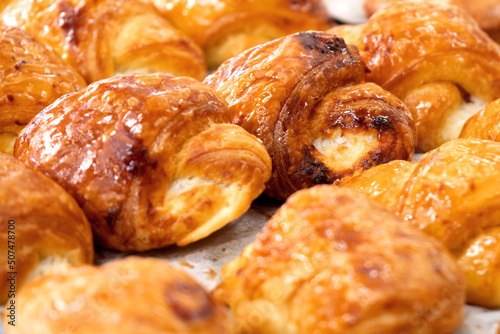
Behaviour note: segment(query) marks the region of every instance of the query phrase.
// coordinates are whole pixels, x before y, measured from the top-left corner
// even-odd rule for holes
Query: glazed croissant
[[[162,0],[148,0],[154,3],[163,15],[175,26],[184,32],[202,47],[205,52],[209,68],[215,69],[224,61],[239,54],[249,48],[295,32],[311,30],[325,30],[330,26],[326,9],[321,0],[303,0],[299,1],[279,0],[254,0],[250,1],[228,0],[203,1],[181,0],[176,1]]]
[[[43,42],[51,46],[68,62],[77,69],[89,83],[118,74],[137,72],[149,73],[158,72],[167,72],[177,75],[186,75],[202,80],[206,74],[206,66],[202,50],[189,38],[183,33],[176,29],[158,13],[152,4],[147,4],[139,0],[1,0],[9,3],[0,15],[0,22],[9,25],[17,26],[33,34]]]
[[[235,117],[233,121],[261,139],[264,143],[273,160],[273,176],[266,189],[266,194],[278,199],[284,199],[297,190],[320,183],[331,183],[342,176],[352,174],[353,170],[363,169],[396,159],[411,159],[415,143],[414,125],[409,112],[400,100],[376,85],[362,83],[366,68],[355,47],[346,45],[341,38],[321,32],[305,32],[287,36],[248,50],[226,62],[203,81],[226,99]]]
[[[500,27],[500,3],[496,0],[476,0],[472,1],[468,0],[420,0],[420,2],[425,3],[435,2],[436,3],[446,3],[452,5],[458,6],[474,18],[482,29],[491,34],[496,35]],[[369,16],[373,15],[377,10],[396,2],[409,1],[407,0],[364,0],[364,7]]]
[[[28,281],[52,270],[79,264],[91,263],[93,259],[93,244],[90,224],[74,199],[52,180],[40,173],[28,167],[7,154],[0,153],[0,242],[2,246],[0,250],[0,304],[4,304],[8,298],[16,298],[16,294],[23,285]]]
[[[467,299],[469,303],[490,307],[500,307],[500,275],[500,249],[495,249],[495,238],[499,238],[500,206],[500,143],[485,140],[471,139],[455,139],[425,154],[419,163],[401,162],[393,162],[375,167],[358,175],[339,181],[338,185],[356,189],[386,205],[412,225],[437,238],[459,259],[460,267],[467,275]]]
[[[158,334],[170,333],[189,334],[215,333],[219,334],[234,333],[233,328],[226,311],[222,304],[214,300],[203,287],[183,271],[162,260],[131,257],[108,263],[101,267],[83,266],[44,276],[31,282],[21,290],[17,299],[19,318],[15,327],[6,326],[7,333],[44,334],[48,333],[111,334],[135,334],[139,333]]]
[[[459,138],[473,138],[497,141],[500,141],[500,98],[490,103],[483,109],[468,119],[462,128]]]
[[[205,237],[235,219],[248,210],[253,199],[261,193],[271,173],[271,161],[262,143],[238,126],[229,124],[231,117],[227,105],[215,92],[196,80],[186,77],[174,77],[167,74],[137,75],[110,78],[92,84],[86,89],[61,99],[44,110],[25,128],[16,141],[15,156],[58,182],[75,197],[91,222],[97,243],[113,249],[141,251],[173,244],[185,245]]]
[[[85,82],[82,77],[53,51],[27,33],[19,29],[0,25],[0,152],[12,154],[15,139],[24,126],[38,113],[45,107],[64,94],[74,92],[86,86]]]
[[[246,247],[240,256],[227,264],[222,271],[223,282],[216,288],[215,297],[230,305],[239,333],[287,333],[291,334],[326,333],[451,333],[460,326],[464,313],[465,286],[463,276],[452,257],[441,244],[417,230],[404,224],[401,219],[385,208],[358,192],[329,185],[321,185],[297,192],[291,196],[266,225],[253,243]]]
[[[406,1],[393,4],[379,11],[364,25],[354,27],[348,35],[348,41],[357,46],[370,71],[366,76],[366,80],[378,84],[402,99],[411,111],[416,124],[418,139],[417,151],[425,152],[438,146],[447,141],[457,138],[465,121],[491,101],[500,97],[500,46],[488,37],[471,17],[457,7],[448,5]],[[329,32],[342,35],[349,27],[329,29]]]

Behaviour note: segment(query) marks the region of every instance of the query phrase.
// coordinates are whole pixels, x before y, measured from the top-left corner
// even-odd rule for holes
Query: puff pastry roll
[[[105,264],[101,267],[83,266],[45,276],[33,281],[20,291],[17,301],[19,316],[19,320],[15,327],[7,326],[7,333],[30,334],[63,333],[96,334],[135,334],[139,333],[160,334],[168,333],[191,334],[228,334],[234,332],[226,310],[221,303],[215,301],[201,285],[183,271],[174,267],[164,260],[130,257]]]
[[[193,0],[149,0],[178,28],[184,32],[202,47],[205,52],[209,68],[215,69],[224,61],[239,54],[249,48],[292,33],[310,30],[324,30],[331,26],[328,13],[321,0],[303,0],[299,1],[279,0],[254,0],[250,1],[230,0],[217,0],[211,1]]]
[[[261,193],[271,173],[271,161],[262,143],[240,127],[230,124],[231,117],[226,103],[212,90],[194,79],[158,73],[151,75],[133,75],[112,78],[93,83],[86,89],[61,99],[47,108],[26,127],[16,141],[15,155],[29,165],[53,178],[75,197],[91,221],[97,243],[109,248],[141,251],[173,244],[185,245],[203,238],[235,219],[248,210],[253,199]]]
[[[468,118],[483,108],[490,102],[500,97],[500,46],[488,37],[471,17],[456,6],[442,4],[405,1],[387,6],[371,17],[366,24],[349,33],[349,38],[358,48],[370,71],[366,76],[367,81],[374,82],[401,98],[411,111],[416,124],[418,139],[417,151],[426,152],[452,139],[458,138],[463,125]],[[348,27],[340,29],[332,28],[329,33],[343,34]]]
[[[355,47],[346,45],[342,38],[322,32],[305,32],[287,36],[250,49],[226,62],[203,81],[224,97],[235,116],[233,123],[240,125],[263,141],[273,160],[273,175],[265,193],[277,199],[284,199],[297,190],[320,183],[331,183],[342,176],[352,174],[354,170],[363,169],[396,159],[411,159],[415,143],[414,125],[409,112],[402,102],[394,96],[376,85],[362,83],[366,68]]]
[[[483,109],[468,119],[462,128],[459,138],[473,138],[497,141],[500,141],[500,98],[490,103]]]
[[[382,206],[358,192],[329,185],[319,185],[293,194],[264,227],[254,242],[245,248],[240,256],[227,264],[222,271],[223,283],[215,290],[215,296],[230,306],[240,333],[301,333],[453,333],[460,325],[464,312],[465,285],[463,276],[452,257],[440,243],[417,230],[404,224],[401,219]]]
[[[190,38],[175,28],[164,18],[160,15],[152,4],[148,4],[138,0],[4,0],[9,3],[0,15],[0,21],[8,25],[17,26],[33,34],[44,43],[54,48],[63,58],[77,69],[87,81],[91,82],[116,75],[137,72],[145,73],[166,72],[176,75],[190,76],[202,80],[206,74],[206,67],[203,52]]]
[[[368,171],[368,176],[363,172],[353,178],[339,181],[338,185],[354,188],[387,205],[410,224],[421,229],[444,243],[447,247],[458,259],[467,277],[468,302],[487,307],[500,307],[500,283],[496,277],[500,261],[500,253],[495,253],[498,248],[487,243],[496,240],[500,218],[500,143],[486,140],[472,139],[455,139],[425,154],[420,162],[409,165],[405,162],[393,162],[392,167],[377,166]],[[493,235],[488,235],[490,230],[495,231]],[[388,188],[393,188],[386,193],[382,193]],[[483,286],[488,292],[480,291]]]
[[[1,246],[0,251],[0,304],[4,304],[11,297],[28,281],[53,270],[92,262],[94,253],[92,235],[90,224],[75,200],[56,183],[41,173],[33,170],[14,158],[4,153],[0,153],[0,242]],[[14,276],[15,280],[9,280]],[[15,284],[15,288],[10,287]]]
[[[74,92],[85,87],[85,82],[81,76],[55,53],[29,34],[19,29],[0,25],[0,152],[12,154],[13,146],[17,135],[30,120],[45,107],[63,95]]]

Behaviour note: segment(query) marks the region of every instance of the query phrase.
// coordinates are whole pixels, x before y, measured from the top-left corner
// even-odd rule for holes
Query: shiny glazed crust
[[[500,141],[500,99],[492,102],[483,109],[468,119],[461,131],[460,138],[473,138],[497,141]]]
[[[500,46],[492,40],[482,31],[474,20],[458,7],[442,4],[405,1],[401,3],[395,3],[379,11],[369,19],[367,23],[350,31],[348,37],[358,48],[370,71],[366,76],[367,80],[378,84],[402,99],[411,111],[416,124],[418,136],[418,151],[425,152],[437,147],[447,141],[457,138],[466,119],[492,101],[500,97]],[[343,35],[348,28],[333,28],[328,32]],[[475,108],[473,102],[479,105],[476,110],[469,111],[470,107]]]
[[[262,192],[271,172],[271,161],[264,147],[256,138],[237,126],[227,123],[232,119],[226,104],[210,89],[194,79],[163,74],[116,77],[91,84],[87,89],[61,99],[46,109],[26,127],[16,142],[15,155],[23,161],[54,179],[74,196],[91,221],[97,242],[103,246],[123,250],[145,250],[173,244],[184,245],[203,238],[241,215],[249,208],[252,201]]]
[[[75,67],[89,83],[98,80],[120,74],[135,72],[147,73],[166,72],[176,75],[186,75],[202,80],[206,74],[206,67],[203,52],[190,38],[175,28],[157,12],[153,5],[137,0],[7,0],[9,4],[0,15],[0,23],[17,26],[33,34],[43,42],[51,46],[68,62]]]
[[[175,26],[188,35],[204,49],[209,67],[215,69],[224,61],[240,53],[249,48],[292,33],[310,30],[324,30],[329,27],[327,10],[320,0],[254,0],[250,1],[230,0],[200,1],[180,0],[176,1],[162,0],[148,0],[154,3],[163,15]]]
[[[307,32],[290,35],[253,48],[226,62],[203,81],[224,97],[235,116],[233,123],[240,125],[263,141],[273,160],[273,175],[265,192],[273,198],[284,199],[297,190],[320,183],[331,183],[342,176],[352,174],[354,170],[367,168],[396,159],[411,159],[415,142],[414,125],[408,110],[399,99],[375,85],[362,83],[366,68],[355,47],[347,46],[341,38],[321,32]]]
[[[330,333],[451,333],[460,326],[464,312],[464,279],[454,260],[441,244],[415,229],[404,224],[401,219],[372,200],[355,191],[330,185],[323,185],[300,191],[291,196],[266,225],[253,243],[246,247],[240,257],[228,263],[222,270],[223,283],[215,290],[215,296],[230,305],[240,333],[287,333],[291,334]]]
[[[85,87],[85,82],[81,76],[55,53],[29,34],[19,29],[0,25],[0,152],[12,154],[14,142],[19,133],[29,121],[45,107],[61,96],[65,94],[74,92]]]
[[[0,153],[0,242],[2,246],[0,250],[1,261],[0,272],[0,304],[4,304],[7,300],[10,288],[10,282],[6,280],[11,276],[8,272],[17,272],[15,291],[19,291],[26,281],[55,269],[68,266],[91,263],[93,259],[93,244],[90,224],[74,199],[53,181],[39,172],[35,171],[8,155]],[[9,252],[16,255],[11,259],[15,262],[7,263]]]
[[[413,164],[393,162],[387,165],[377,166],[350,179],[340,180],[339,185],[354,188],[387,205],[410,224],[421,229],[444,243],[447,248],[457,257],[461,268],[466,273],[467,283],[467,302],[486,307],[500,307],[500,282],[497,277],[500,264],[500,249],[497,245],[497,241],[500,237],[499,231],[500,213],[500,188],[497,183],[500,178],[500,143],[486,140],[470,139],[455,139],[426,154],[418,164]]]
[[[174,267],[162,260],[132,257],[106,264],[100,267],[84,266],[44,276],[28,284],[19,294],[17,301],[19,317],[16,327],[6,326],[8,333],[28,334],[65,333],[96,334],[177,333],[189,334],[202,333],[233,334],[232,326],[226,311],[222,305],[214,300],[204,288],[183,271]]]

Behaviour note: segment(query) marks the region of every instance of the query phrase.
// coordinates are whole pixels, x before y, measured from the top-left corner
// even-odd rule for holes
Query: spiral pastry
[[[458,137],[465,121],[492,101],[500,97],[500,46],[492,40],[482,31],[474,20],[458,7],[444,4],[404,1],[389,5],[372,16],[365,25],[357,26],[348,34],[349,40],[357,46],[370,71],[366,76],[366,80],[377,84],[399,97],[409,108],[415,121],[418,135],[417,151],[425,152],[437,147],[445,142]],[[342,35],[348,28],[344,27],[340,29],[332,28],[329,32]]]
[[[235,219],[248,210],[253,199],[261,193],[271,173],[271,161],[264,147],[256,138],[237,126],[229,124],[231,117],[226,104],[210,89],[196,80],[186,77],[174,77],[167,74],[137,75],[111,78],[93,83],[86,89],[61,99],[44,110],[20,133],[15,148],[15,156],[24,162],[55,180],[74,196],[91,221],[97,243],[106,247],[122,250],[145,250],[162,247],[172,244],[185,245],[205,237]]]
[[[451,252],[458,258],[460,266],[467,276],[467,302],[487,307],[500,307],[500,282],[497,278],[500,265],[500,248],[496,246],[496,241],[499,237],[500,207],[500,143],[486,140],[472,139],[455,139],[425,154],[419,163],[393,162],[387,166],[377,166],[368,171],[347,179],[339,181],[337,185],[354,188],[387,205],[410,224],[421,229],[444,243]],[[386,193],[382,192],[388,188],[393,188]]]
[[[173,27],[167,20],[160,15],[152,4],[147,4],[139,0],[4,0],[6,7],[0,15],[0,23],[19,27],[29,32],[54,49],[84,77],[88,83],[115,75],[136,72],[146,73],[167,72],[176,75],[186,75],[202,80],[206,74],[206,66],[202,50],[186,35]]]
[[[14,143],[19,133],[29,121],[45,107],[63,95],[74,92],[85,87],[85,81],[73,68],[66,63],[53,51],[48,48],[29,34],[19,29],[0,25],[0,152],[12,154]]]
[[[441,244],[418,230],[404,224],[401,219],[385,208],[358,192],[329,185],[320,185],[294,193],[264,227],[254,242],[245,248],[240,256],[227,264],[222,271],[222,282],[215,292],[215,296],[230,306],[240,333],[299,333],[303,334],[342,333],[452,333],[460,326],[464,313],[465,286],[464,279],[453,258]]]
[[[411,159],[413,153],[415,140],[414,126],[409,112],[399,99],[375,85],[362,83],[366,68],[355,47],[346,45],[341,38],[320,32],[307,32],[290,35],[253,48],[226,62],[204,81],[226,99],[235,117],[233,121],[262,140],[273,160],[273,175],[265,192],[276,199],[284,199],[297,190],[321,183],[331,183],[342,176],[352,174],[354,170],[363,169],[396,159]]]

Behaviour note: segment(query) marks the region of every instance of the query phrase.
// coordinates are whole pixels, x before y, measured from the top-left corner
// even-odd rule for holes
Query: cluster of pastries
[[[479,9],[470,16],[457,1],[366,1],[375,12],[364,25],[332,27],[321,0],[186,1],[150,0],[10,0],[0,3],[0,139],[0,150],[14,155],[0,154],[0,241],[9,245],[11,224],[16,224],[15,268],[9,267],[7,248],[0,250],[0,303],[7,302],[10,272],[16,269],[18,320],[16,327],[6,325],[7,333],[399,333],[453,333],[463,322],[466,303],[500,308],[500,46],[483,31],[496,29],[493,24],[478,25]],[[95,245],[123,252],[140,252],[172,245],[185,246],[207,237],[244,214],[262,193],[283,203],[250,245],[222,269],[220,285],[211,293],[181,270],[161,260],[133,256],[98,267],[92,265]],[[414,151],[427,152],[419,162],[413,162]]]

